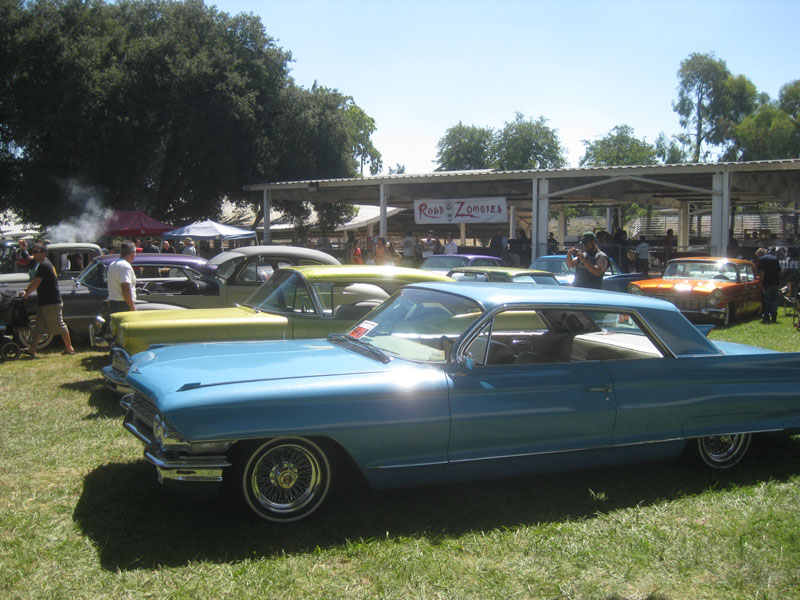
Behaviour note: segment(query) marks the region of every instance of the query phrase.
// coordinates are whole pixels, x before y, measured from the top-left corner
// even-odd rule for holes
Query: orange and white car
[[[739,318],[760,312],[761,302],[760,284],[755,275],[753,263],[748,260],[713,257],[690,257],[669,260],[661,278],[656,278],[632,282],[627,286],[630,293],[660,298],[675,304],[688,319],[695,321],[713,321],[726,325]]]

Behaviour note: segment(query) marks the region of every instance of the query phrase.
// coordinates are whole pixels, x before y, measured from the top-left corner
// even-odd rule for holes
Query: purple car
[[[505,262],[500,258],[486,255],[464,254],[441,254],[428,257],[422,263],[420,267],[421,269],[446,273],[455,268],[470,266],[483,266],[496,267],[505,266]]]

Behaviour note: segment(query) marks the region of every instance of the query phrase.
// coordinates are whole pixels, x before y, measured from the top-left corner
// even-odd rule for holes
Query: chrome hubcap
[[[298,511],[314,498],[315,494],[321,483],[321,474],[320,467],[314,455],[301,445],[290,443],[272,448],[261,456],[254,466],[250,482],[250,487],[258,503],[272,511],[288,513]]]
[[[270,472],[270,480],[271,484],[286,489],[293,487],[299,478],[299,474],[298,470],[294,465],[284,462],[281,466],[276,465]]]

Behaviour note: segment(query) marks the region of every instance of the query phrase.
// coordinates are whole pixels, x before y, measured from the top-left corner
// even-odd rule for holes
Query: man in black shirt
[[[575,278],[572,286],[596,289],[601,289],[604,273],[608,267],[609,261],[607,255],[598,248],[594,232],[587,231],[582,235],[582,248],[577,246],[570,249],[567,254],[566,260],[568,268],[575,268]]]
[[[32,249],[33,256],[38,265],[33,278],[26,290],[20,293],[24,299],[36,290],[38,305],[37,317],[32,332],[33,336],[30,347],[22,351],[35,359],[37,355],[37,347],[45,330],[51,335],[60,334],[64,344],[64,354],[76,354],[71,342],[69,331],[62,317],[62,301],[55,268],[47,259],[46,248],[42,245],[36,244]]]
[[[781,270],[780,263],[776,256],[770,253],[764,248],[759,248],[756,252],[756,273],[760,280],[762,293],[762,323],[776,322],[777,318]]]

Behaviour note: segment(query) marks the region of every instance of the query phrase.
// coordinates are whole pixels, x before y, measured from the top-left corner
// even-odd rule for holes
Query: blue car
[[[326,339],[196,344],[154,347],[135,356],[126,380],[135,392],[123,399],[125,427],[145,444],[145,457],[156,467],[160,481],[226,482],[247,510],[268,521],[285,522],[305,518],[322,508],[335,486],[349,480],[339,477],[353,467],[376,489],[458,482],[670,458],[687,451],[712,469],[733,467],[746,455],[753,435],[800,433],[800,353],[779,353],[745,345],[711,341],[670,303],[642,296],[551,286],[450,282],[412,284],[395,293],[349,330]]]
[[[554,273],[561,285],[572,285],[575,275],[575,271],[567,266],[565,254],[559,255],[549,255],[538,257],[531,263],[530,268]],[[641,273],[623,273],[617,263],[612,257],[609,257],[609,266],[604,275],[602,289],[610,291],[628,292],[628,283],[647,279],[648,275]]]

